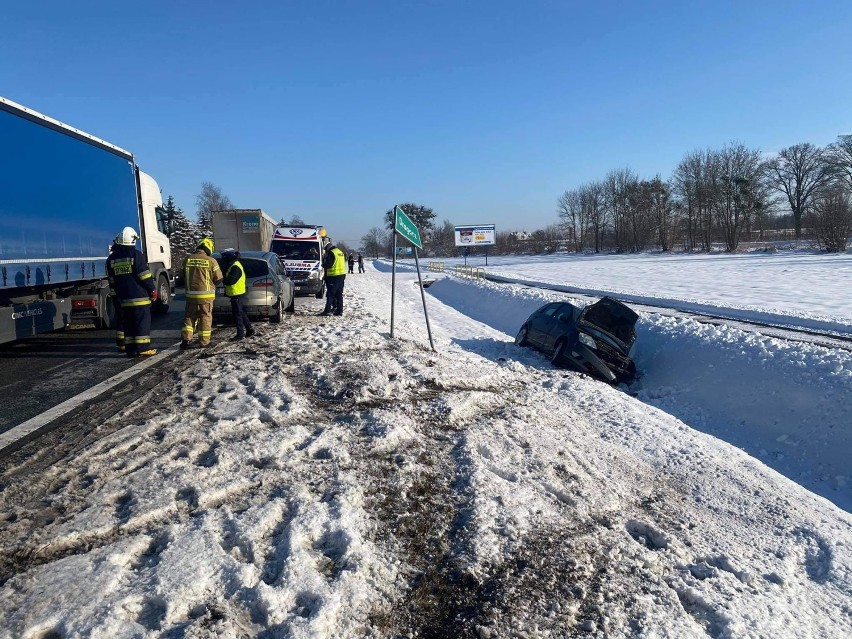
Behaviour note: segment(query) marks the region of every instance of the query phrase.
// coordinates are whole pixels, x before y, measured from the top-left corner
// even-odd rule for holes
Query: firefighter
[[[246,277],[245,270],[240,261],[240,252],[234,249],[226,249],[222,254],[222,263],[224,274],[225,295],[230,298],[232,315],[236,325],[237,333],[230,341],[239,341],[254,335],[255,331],[251,323],[244,306],[246,287]]]
[[[346,273],[346,255],[330,241],[326,245],[324,258],[322,263],[326,271],[326,306],[320,316],[334,315],[341,316],[343,309],[343,292]]]
[[[182,333],[182,341],[180,347],[184,349],[189,348],[194,332],[198,332],[200,348],[210,346],[212,333],[212,311],[216,286],[224,280],[218,262],[212,256],[214,245],[212,239],[204,238],[198,242],[195,252],[186,258],[183,265],[186,294],[186,307]]]
[[[110,285],[119,304],[122,317],[116,341],[121,349],[119,338],[122,329],[124,348],[128,357],[149,356],[155,355],[157,351],[151,347],[150,329],[151,325],[151,303],[157,299],[157,294],[151,273],[146,258],[134,247],[139,237],[133,228],[126,226],[115,240],[113,249],[106,262],[106,268]]]
[[[125,352],[125,337],[123,327],[123,320],[120,302],[117,297],[114,288],[111,283],[109,293],[109,300],[114,310],[114,314],[113,326],[115,330],[115,334],[116,346],[120,352]],[[113,244],[109,248],[110,255],[115,251],[116,247],[120,245],[121,241],[121,233],[114,238]]]

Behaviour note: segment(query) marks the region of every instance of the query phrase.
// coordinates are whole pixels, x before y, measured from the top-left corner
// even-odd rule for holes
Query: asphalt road
[[[37,336],[12,343],[0,345],[0,391],[3,397],[3,410],[0,414],[0,432],[4,432],[134,365],[135,361],[128,358],[116,349],[114,331],[93,329],[89,326],[73,326],[63,330]],[[172,301],[168,314],[152,316],[152,345],[160,349],[179,343],[185,304],[182,290]]]

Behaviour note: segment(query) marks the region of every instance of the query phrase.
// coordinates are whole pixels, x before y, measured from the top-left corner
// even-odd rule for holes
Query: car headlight
[[[319,271],[317,270],[313,270],[308,274],[308,279],[310,279],[314,280],[319,278]]]
[[[579,335],[579,342],[584,345],[591,349],[596,349],[597,347],[594,339],[590,336],[584,333],[580,332]]]

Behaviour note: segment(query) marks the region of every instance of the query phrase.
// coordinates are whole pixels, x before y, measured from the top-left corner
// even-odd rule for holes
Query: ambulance
[[[322,264],[323,251],[328,240],[325,228],[320,225],[289,226],[282,225],[275,228],[270,250],[278,255],[294,285],[296,295],[313,295],[320,300],[325,295],[325,274]]]

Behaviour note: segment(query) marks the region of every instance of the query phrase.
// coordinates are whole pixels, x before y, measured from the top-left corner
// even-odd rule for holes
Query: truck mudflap
[[[69,297],[64,299],[37,301],[31,303],[0,307],[0,344],[63,328],[70,324],[71,318],[71,301]]]

